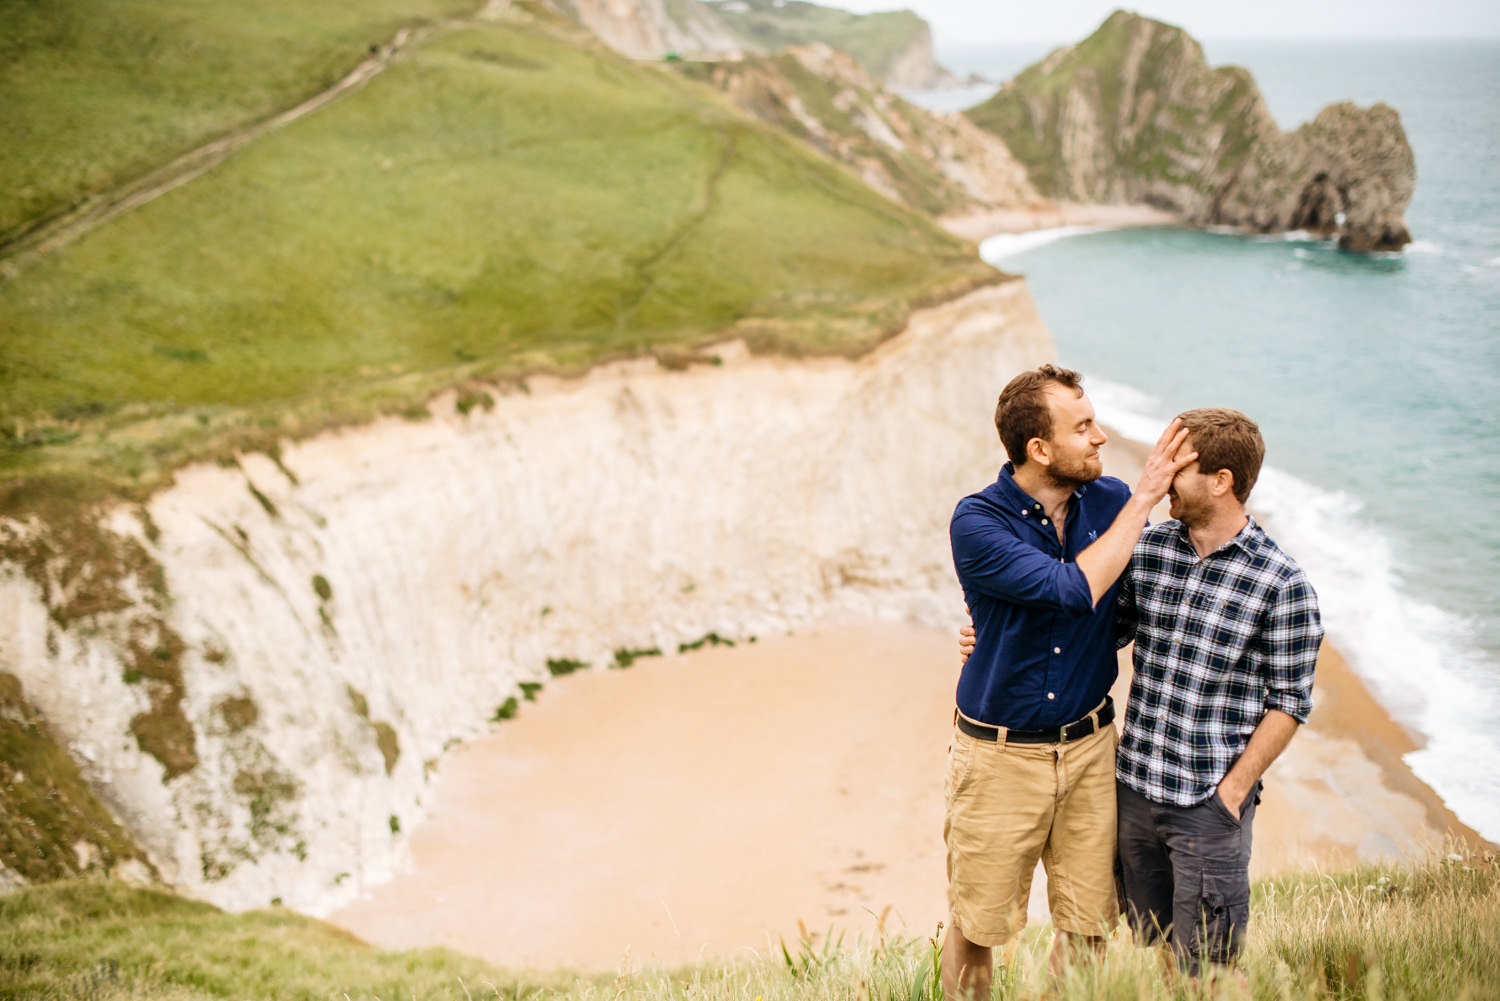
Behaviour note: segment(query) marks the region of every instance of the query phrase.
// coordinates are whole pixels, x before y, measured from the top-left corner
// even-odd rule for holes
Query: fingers
[[[1176,469],[1181,469],[1198,457],[1198,453],[1186,444],[1189,433],[1185,428],[1178,431],[1172,440],[1166,454],[1170,456],[1170,460]]]

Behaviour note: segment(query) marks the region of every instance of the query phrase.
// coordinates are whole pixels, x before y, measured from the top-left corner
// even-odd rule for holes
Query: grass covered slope
[[[679,349],[735,332],[770,350],[858,353],[901,325],[911,305],[994,280],[998,274],[923,217],[884,200],[842,169],[735,109],[712,90],[661,69],[574,44],[518,10],[498,22],[453,31],[406,51],[363,90],[246,148],[209,173],[0,281],[0,478],[82,469],[130,479],[202,453],[205,443],[248,425],[292,434],[312,422],[368,415],[372,406],[399,407],[468,377],[578,368],[614,355]]]
[[[261,999],[542,997],[588,1001],[934,1001],[934,949],[931,940],[888,940],[883,930],[871,941],[840,938],[792,944],[774,959],[745,958],[668,973],[624,967],[617,975],[517,974],[439,949],[397,954],[375,950],[330,926],[277,908],[234,916],[169,894],[111,884],[70,882],[34,888],[0,899],[0,997],[33,997]],[[1110,942],[1104,963],[1076,968],[1057,981],[1046,974],[1050,928],[1031,928],[1023,935],[1013,964],[996,978],[996,998],[1130,1001],[1206,997],[1234,999],[1382,999],[1486,1001],[1500,996],[1500,876],[1495,859],[1453,855],[1408,868],[1374,867],[1336,875],[1307,875],[1260,883],[1254,891],[1243,988],[1232,981],[1197,985],[1167,976],[1154,950],[1135,949],[1123,932]]]
[[[93,793],[73,759],[54,740],[43,719],[26,700],[19,679],[0,670],[0,866],[33,883],[93,872],[103,872],[133,861],[133,870],[144,876],[151,872],[146,856]]]
[[[205,0],[0,0],[0,162],[0,245],[35,221],[68,209],[92,193],[154,167],[197,144],[286,107],[329,86],[369,55],[370,46],[387,43],[403,23],[458,14],[478,6],[475,0],[364,0],[357,4],[311,4],[280,0],[249,0],[231,5]]]

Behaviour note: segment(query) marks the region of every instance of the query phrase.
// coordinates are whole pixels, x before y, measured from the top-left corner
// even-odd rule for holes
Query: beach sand
[[[963,613],[956,585],[953,630],[886,622],[828,622],[788,635],[637,662],[630,670],[585,672],[554,681],[495,733],[444,756],[404,873],[329,918],[364,938],[392,949],[440,944],[508,966],[607,970],[639,964],[671,965],[772,950],[782,938],[794,948],[804,928],[820,942],[825,934],[930,936],[945,913],[942,781],[957,675],[956,631]],[[1423,853],[1442,846],[1445,834],[1479,841],[1400,760],[1416,744],[1375,702],[1336,652],[1326,645],[1319,663],[1314,716],[1270,772],[1255,826],[1255,874]],[[1106,468],[1132,482],[1140,447],[1125,443],[1109,446]],[[1031,905],[1032,921],[1046,921],[1045,886],[1039,874]],[[1129,686],[1126,659],[1116,698]]]
[[[940,225],[954,235],[977,243],[990,236],[1005,233],[1018,233],[1069,226],[1095,226],[1117,228],[1182,225],[1182,217],[1176,213],[1141,205],[1101,205],[1060,202],[1043,202],[983,211],[939,219]]]

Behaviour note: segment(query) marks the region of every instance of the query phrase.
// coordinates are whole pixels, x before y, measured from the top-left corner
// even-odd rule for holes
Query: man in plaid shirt
[[[1315,663],[1323,633],[1315,594],[1304,573],[1244,511],[1265,451],[1255,422],[1235,410],[1209,407],[1180,415],[1198,459],[1177,473],[1169,492],[1171,521],[1149,528],[1140,536],[1118,594],[1117,625],[1119,646],[1135,640],[1134,674],[1116,761],[1120,879],[1128,919],[1140,942],[1168,941],[1190,974],[1197,977],[1202,963],[1231,964],[1240,950],[1248,914],[1251,829],[1262,775],[1309,716]]]

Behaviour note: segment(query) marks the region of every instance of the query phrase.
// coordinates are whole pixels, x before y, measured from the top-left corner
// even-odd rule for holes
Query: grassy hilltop
[[[50,629],[110,636],[127,681],[149,689],[150,705],[131,722],[131,735],[175,777],[196,768],[195,732],[183,709],[182,641],[168,620],[172,597],[150,541],[111,531],[103,518],[112,501],[144,499],[188,461],[235,462],[238,454],[388,413],[422,420],[437,393],[455,387],[458,411],[493,405],[494,393],[522,391],[531,372],[575,372],[615,356],[654,355],[671,367],[714,361],[702,347],[732,335],[768,352],[858,354],[900,328],[911,309],[1002,278],[963,244],[792,138],[740,111],[716,90],[655,64],[635,63],[607,50],[545,6],[520,1],[490,12],[450,0],[388,0],[324,7],[258,0],[229,5],[195,0],[0,0],[0,331],[0,573],[27,577],[47,607]],[[0,863],[34,881],[140,862],[144,856],[92,793],[11,674],[0,679]],[[191,149],[289,109],[388,49],[397,36],[407,39],[369,83],[319,110],[255,138],[209,171],[40,255],[16,234],[50,232],[61,214],[127,186]]]
[[[545,12],[520,5],[494,18],[444,22],[359,92],[252,143],[206,174],[0,280],[0,483],[59,472],[143,484],[183,461],[381,411],[410,410],[436,389],[474,379],[515,379],[535,370],[576,370],[604,358],[638,353],[680,354],[716,338],[738,334],[767,350],[855,353],[899,328],[911,307],[999,277],[926,219],[875,194],[837,166],[741,112],[708,88],[652,65],[635,64],[578,38]],[[88,32],[31,35],[50,51],[29,54],[23,113],[53,123],[47,141],[10,146],[9,178],[60,172],[50,165],[94,149],[139,144],[101,168],[117,179],[187,140],[165,128],[163,105],[142,98],[133,117],[135,92],[172,94],[218,78],[219,54],[254,48],[265,63],[285,39],[259,30],[283,19],[282,0],[257,0],[232,8],[144,0],[111,15],[180,24],[180,37],[234,38],[196,51],[205,61],[135,67],[146,75],[106,113],[89,96],[114,78],[94,73],[81,97],[69,67],[99,40]],[[203,100],[201,136],[229,129],[252,112],[343,73],[394,18],[389,0],[361,22],[332,28],[305,46],[320,53],[299,86],[279,75],[256,76],[250,56],[225,67],[220,89],[236,99]],[[33,112],[72,103],[90,112],[73,117]],[[78,196],[92,181],[51,197],[50,206]],[[425,19],[436,6],[423,0],[407,11]]]
[[[0,0],[0,137],[0,245],[30,225],[72,207],[128,175],[144,172],[200,143],[320,92],[366,57],[371,46],[387,43],[404,23],[461,14],[476,6],[475,0],[366,0],[358,4],[310,4],[281,0],[225,5],[206,0],[122,0],[110,4],[87,0]]]
[[[395,953],[373,949],[338,928],[277,908],[234,916],[164,892],[74,881],[0,897],[0,998],[187,999],[500,998],[587,1001],[934,1001],[933,944],[923,939],[817,940],[790,944],[778,959],[744,959],[671,971],[637,970],[591,974],[505,970],[442,949]],[[1374,867],[1335,876],[1308,875],[1261,882],[1254,889],[1251,932],[1244,964],[1249,992],[1230,981],[1209,988],[1167,978],[1153,951],[1135,949],[1118,935],[1101,966],[1078,969],[1053,984],[1045,972],[1050,927],[1027,930],[1011,967],[996,979],[996,998],[1071,1001],[1213,998],[1480,1001],[1500,997],[1500,876],[1495,859],[1453,855],[1410,868]]]

